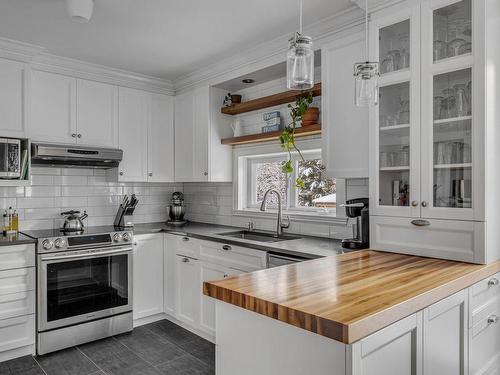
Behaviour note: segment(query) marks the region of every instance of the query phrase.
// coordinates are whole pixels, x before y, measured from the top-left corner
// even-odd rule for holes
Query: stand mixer
[[[168,225],[177,226],[183,226],[188,222],[184,218],[185,213],[184,198],[183,193],[179,192],[173,192],[171,200],[171,204],[168,208],[169,219],[167,222]]]

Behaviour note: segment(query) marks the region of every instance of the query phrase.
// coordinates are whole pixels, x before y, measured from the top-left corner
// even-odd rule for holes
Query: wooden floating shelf
[[[434,165],[434,169],[457,169],[468,168],[472,168],[472,163],[460,163],[456,164],[440,164]]]
[[[472,120],[472,116],[466,116],[462,117],[459,117],[451,118],[436,120],[434,122],[435,125],[446,124],[457,122],[461,122],[465,121]]]
[[[393,167],[382,167],[378,170],[382,172],[383,171],[389,172],[408,171],[410,168],[407,166],[397,166]]]
[[[305,91],[297,90],[292,90],[244,102],[227,107],[221,108],[221,113],[229,115],[235,115],[258,110],[288,103],[294,102],[297,96],[301,95],[306,96],[311,91],[314,97],[321,95],[321,83],[317,83],[311,90],[303,90]]]
[[[231,145],[236,145],[256,143],[274,140],[277,140],[282,133],[281,129],[280,131],[247,135],[237,137],[222,139],[220,144]],[[311,135],[321,134],[321,124],[317,124],[295,129],[295,137],[302,137],[306,136]]]

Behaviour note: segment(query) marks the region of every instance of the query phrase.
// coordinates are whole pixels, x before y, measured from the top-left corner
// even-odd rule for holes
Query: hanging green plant
[[[282,148],[288,152],[288,160],[282,163],[282,170],[285,174],[289,175],[294,172],[292,156],[292,152],[296,151],[304,162],[305,160],[300,150],[297,146],[295,140],[295,130],[297,126],[302,120],[303,116],[313,101],[312,91],[307,95],[303,95],[297,96],[294,104],[288,104],[292,121],[289,125],[285,126],[283,131],[279,138]],[[295,180],[296,187],[303,189],[305,188],[305,182],[300,177]]]

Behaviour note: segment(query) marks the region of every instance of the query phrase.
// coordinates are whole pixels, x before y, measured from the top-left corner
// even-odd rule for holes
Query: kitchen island
[[[500,288],[498,284],[500,262],[484,266],[443,260],[372,251],[368,250],[313,260],[293,265],[250,273],[204,284],[204,294],[217,299],[217,374],[305,374],[389,374],[435,374],[482,373],[483,368],[500,368],[500,334],[498,320],[500,305]]]

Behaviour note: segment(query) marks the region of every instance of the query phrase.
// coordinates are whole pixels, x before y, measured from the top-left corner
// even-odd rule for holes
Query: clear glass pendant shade
[[[289,42],[289,49],[287,55],[287,88],[293,90],[304,90],[311,89],[314,85],[314,55],[312,39],[309,37],[300,35],[298,32]]]
[[[379,70],[379,64],[374,62],[366,62],[362,63],[356,63],[354,67],[355,89],[355,105],[359,107],[378,105],[379,99],[379,91],[378,80],[380,75]]]

